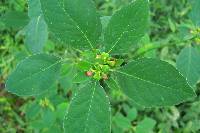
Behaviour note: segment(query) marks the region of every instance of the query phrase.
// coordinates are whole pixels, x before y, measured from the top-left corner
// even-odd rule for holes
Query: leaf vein
[[[148,80],[142,79],[136,76],[131,75],[121,71],[114,71],[120,73],[133,78],[146,82],[154,85],[159,86],[164,88],[173,89],[173,88],[159,84]],[[189,94],[191,93],[189,93],[185,91],[185,93]]]
[[[69,16],[70,19],[75,23],[76,27],[81,33],[88,43],[93,50],[93,46],[91,42],[87,36],[83,31],[78,24],[72,17],[68,12],[67,14],[67,11],[65,9],[64,0],[62,3],[58,1],[58,3],[61,8],[67,16]]]

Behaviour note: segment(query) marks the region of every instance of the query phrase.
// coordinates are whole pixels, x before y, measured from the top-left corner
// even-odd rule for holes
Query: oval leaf
[[[88,83],[85,87],[81,88],[78,89],[75,93],[73,97],[70,105],[64,120],[64,125],[65,133],[110,133],[111,131],[111,126],[110,128],[111,122],[110,116],[111,114],[110,109],[109,100],[104,91],[104,90],[99,84],[95,83]]]
[[[193,90],[187,83],[183,76],[171,65],[163,61],[152,59],[142,58],[144,59],[139,59],[131,62],[116,72],[117,77],[119,84],[121,88],[128,97],[129,97],[139,104],[145,106],[145,107],[164,106],[169,106],[173,105],[178,104],[186,100],[195,96],[195,94]]]
[[[30,52],[34,54],[37,53],[41,53],[43,50],[43,48],[48,38],[48,34],[47,25],[43,17],[41,7],[40,0],[28,0],[28,14],[30,19],[31,19],[29,23],[26,28],[25,40],[25,44]]]
[[[44,16],[50,31],[53,33],[58,40],[66,44],[68,44],[74,47],[79,48],[89,47],[93,48],[95,46],[98,39],[101,33],[101,24],[100,19],[97,14],[94,4],[91,0],[41,0],[41,3]]]
[[[25,44],[30,52],[33,53],[41,53],[43,50],[43,48],[48,38],[48,35],[47,26],[45,22],[43,17],[41,16],[37,16],[39,17],[32,18],[30,22],[26,28]]]
[[[176,64],[178,69],[187,79],[189,83],[193,86],[195,86],[198,80],[200,80],[200,52],[195,49],[196,48],[191,47],[187,47],[183,49],[177,58],[177,60]]]
[[[132,3],[126,7],[123,8],[114,14],[111,19],[105,31],[104,40],[105,38],[106,47],[105,45],[107,51],[114,53],[128,53],[130,47],[137,43],[145,33],[146,32],[148,28],[149,14],[148,0],[137,0]]]
[[[8,77],[8,79],[6,83],[6,87],[8,91],[17,95],[24,96],[29,96],[41,94],[51,87],[55,82],[59,75],[60,68],[61,64],[60,65],[61,60],[57,57],[44,54],[38,54],[29,57],[20,62],[17,66],[15,71]]]

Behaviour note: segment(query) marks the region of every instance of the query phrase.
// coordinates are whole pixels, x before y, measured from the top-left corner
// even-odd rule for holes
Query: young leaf
[[[59,75],[60,68],[61,66],[61,62],[60,58],[53,56],[45,54],[38,54],[29,57],[20,62],[17,66],[15,70],[8,78],[6,85],[7,90],[10,92],[20,96],[29,96],[41,94],[51,87],[55,82]]]
[[[111,19],[105,31],[105,33],[104,37],[106,45],[105,44],[106,50],[107,50],[113,53],[127,53],[131,46],[132,46],[138,42],[145,33],[147,31],[149,18],[149,13],[148,0],[137,0],[135,1],[126,7],[123,8],[114,14]]]
[[[33,118],[38,117],[36,116],[40,114],[41,108],[39,104],[35,102],[32,103],[28,104],[28,105],[26,109],[26,113],[25,111],[26,115],[26,118],[32,120],[30,119],[35,119]]]
[[[40,0],[28,0],[29,10],[28,9],[28,14],[31,20],[30,21],[27,27],[26,27],[25,44],[30,52],[33,53],[41,53],[43,50],[43,48],[48,38],[47,24],[46,23],[43,17],[40,2]]]
[[[121,114],[122,113],[118,113],[114,116],[113,120],[115,124],[116,123],[117,126],[123,129],[127,129],[126,130],[130,128],[131,128],[131,120],[130,120],[126,117]]]
[[[50,31],[54,34],[56,38],[62,42],[70,45],[77,48],[82,48],[87,47],[92,48],[97,45],[96,43],[101,33],[101,23],[97,13],[95,9],[94,3],[90,0],[41,0],[41,3],[44,16],[47,23]]]
[[[106,95],[103,88],[97,83],[89,82],[85,87],[81,88],[78,89],[75,93],[73,97],[70,105],[65,117],[63,125],[64,127],[64,132],[67,133],[110,133],[111,131],[111,126],[110,128],[111,122],[110,116],[111,114],[109,104],[109,100]]]
[[[176,64],[178,69],[187,79],[189,83],[193,86],[195,86],[198,80],[200,80],[200,52],[195,49],[196,48],[191,47],[187,47],[183,49],[177,58],[177,60]]]
[[[73,79],[77,73],[77,71],[74,64],[72,63],[74,62],[69,61],[67,62],[66,63],[62,65],[60,74],[59,83],[61,88],[64,89],[65,92],[69,90],[68,89],[72,88],[73,86]]]
[[[31,50],[31,53],[41,53],[43,50],[43,48],[48,38],[48,35],[47,26],[45,22],[43,17],[41,16],[39,16],[35,18],[32,18],[30,22],[26,28],[26,31],[25,44],[27,47],[30,52]]]
[[[166,62],[154,59],[142,58],[144,59],[139,59],[131,62],[122,68],[116,71],[116,73],[120,87],[125,94],[139,104],[145,106],[145,107],[164,106],[169,106],[177,104],[195,96],[193,89],[189,86],[184,78],[174,67],[167,63]]]
[[[155,127],[156,121],[150,118],[146,117],[145,119],[144,117],[144,120],[138,123],[137,127],[136,128],[136,133],[151,133],[153,130],[154,125]]]
[[[1,17],[2,22],[6,25],[5,26],[14,28],[15,29],[20,29],[24,27],[24,26],[28,24],[29,20],[28,15],[26,13],[17,11],[9,11],[11,12],[7,12],[4,16]]]
[[[136,108],[132,108],[127,112],[127,114],[128,112],[127,117],[130,121],[134,120],[137,116],[137,112]]]
[[[57,117],[59,120],[63,120],[63,118],[65,115],[66,110],[68,106],[68,103],[65,103],[64,102],[60,103],[58,106],[57,104],[56,113]]]

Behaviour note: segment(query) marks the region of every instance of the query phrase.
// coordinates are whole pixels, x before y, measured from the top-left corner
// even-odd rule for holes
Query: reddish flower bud
[[[89,71],[88,70],[85,74],[87,75],[85,76],[91,77],[93,74],[93,72]]]

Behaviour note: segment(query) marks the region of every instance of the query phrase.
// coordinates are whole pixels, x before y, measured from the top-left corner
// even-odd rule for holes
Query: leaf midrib
[[[56,65],[62,62],[62,60],[60,60],[58,61],[53,64],[52,64],[49,66],[45,68],[41,69],[42,70],[35,73],[33,73],[33,74],[22,79],[15,83],[17,84],[14,85],[17,85],[26,80],[36,75],[46,71],[47,70]],[[18,69],[17,67],[16,70]]]
[[[64,12],[68,17],[69,15],[69,17],[75,24],[77,28],[81,33],[88,43],[93,50],[93,46],[91,42],[87,36],[83,31],[78,24],[72,17],[65,9],[65,7],[64,0],[62,3],[57,0],[58,2],[58,4],[60,7]]]
[[[173,88],[166,86],[165,86],[161,84],[155,83],[149,80],[146,80],[136,76],[131,75],[121,71],[114,71],[120,73],[133,78],[146,82],[151,84],[165,88],[169,89],[174,90]],[[184,92],[191,95],[192,94],[183,90]]]
[[[90,112],[91,112],[92,104],[94,96],[96,89],[96,81],[95,83],[95,87],[94,85],[93,89],[90,101],[89,102],[89,106],[86,119],[84,131],[86,133],[87,131],[88,124]]]
[[[131,22],[132,21],[129,21],[125,28],[123,29],[125,29],[120,35],[117,39],[113,44],[113,45],[109,51],[108,53],[110,53],[120,41],[126,32],[128,32],[127,29],[129,26]],[[133,14],[137,14],[139,12],[137,11]],[[132,2],[131,4],[133,4]],[[129,6],[130,6],[130,5],[129,4]],[[119,9],[119,11],[120,11],[120,10]]]
[[[36,29],[34,36],[37,37],[33,40],[36,40],[33,42],[38,43],[38,36],[36,35],[40,35],[38,33],[39,28],[38,30],[38,27],[41,20],[41,13],[37,18],[36,26],[35,30]]]

